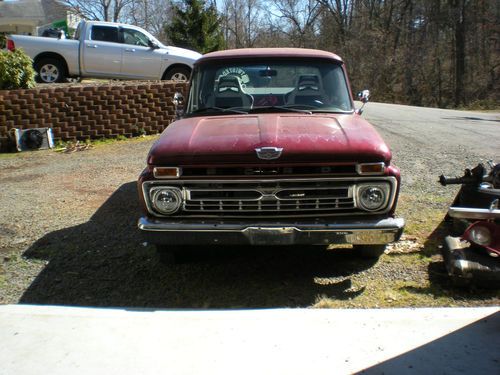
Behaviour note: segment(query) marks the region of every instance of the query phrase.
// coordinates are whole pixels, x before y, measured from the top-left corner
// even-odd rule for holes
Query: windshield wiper
[[[260,106],[252,108],[251,111],[253,112],[261,110],[267,111],[268,110],[279,110],[291,112],[296,112],[301,113],[312,114],[311,110],[306,109],[294,108],[297,107],[301,107],[312,108],[317,109],[317,107],[307,105],[295,104],[289,104],[291,105],[275,106]]]
[[[226,112],[242,114],[248,114],[248,111],[246,111],[242,109],[236,109],[239,108],[243,108],[241,107],[232,107],[228,108],[214,107],[203,107],[205,108],[200,108],[189,113],[192,114],[197,113],[197,114],[205,112]]]
[[[339,108],[333,107],[319,107],[311,105],[305,104],[289,104],[281,106],[261,107],[254,108],[253,110],[260,108],[279,109],[297,112],[308,113],[308,114],[317,113],[352,113],[352,110],[343,110]]]

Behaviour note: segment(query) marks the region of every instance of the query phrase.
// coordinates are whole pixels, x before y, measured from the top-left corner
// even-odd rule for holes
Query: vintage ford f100
[[[336,54],[314,50],[281,48],[277,49],[247,49],[216,52],[205,55],[195,63],[190,82],[189,96],[182,118],[169,125],[152,147],[147,158],[147,166],[138,180],[139,195],[145,212],[137,224],[149,242],[166,252],[182,251],[182,245],[211,244],[291,245],[300,244],[324,245],[333,244],[352,244],[355,252],[363,256],[376,257],[382,254],[386,244],[398,240],[403,230],[405,220],[394,217],[400,184],[400,171],[391,164],[391,152],[374,128],[355,110],[344,63]],[[367,101],[366,93],[361,99]]]

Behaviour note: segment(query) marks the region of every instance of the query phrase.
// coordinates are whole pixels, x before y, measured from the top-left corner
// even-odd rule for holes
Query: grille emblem
[[[280,157],[283,150],[283,148],[271,147],[262,147],[260,148],[256,148],[255,150],[257,154],[258,158],[259,158],[263,160],[272,160],[276,159]]]

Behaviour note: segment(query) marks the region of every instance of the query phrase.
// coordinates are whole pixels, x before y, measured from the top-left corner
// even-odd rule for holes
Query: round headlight
[[[477,225],[470,229],[469,236],[470,240],[475,243],[482,246],[488,246],[490,245],[492,240],[492,236],[490,231],[488,227],[479,225]]]
[[[361,207],[362,208],[369,211],[374,211],[379,209],[385,204],[386,200],[386,190],[379,186],[373,186],[367,185],[363,186],[359,189],[358,196],[358,201]]]
[[[179,189],[175,188],[156,188],[151,190],[151,198],[152,204],[155,210],[162,214],[172,214],[176,212],[180,207],[182,202],[181,193]]]

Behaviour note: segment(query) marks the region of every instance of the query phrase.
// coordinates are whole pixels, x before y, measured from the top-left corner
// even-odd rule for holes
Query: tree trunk
[[[454,13],[454,32],[455,64],[455,77],[454,100],[455,107],[466,104],[464,79],[465,75],[465,59],[466,37],[466,19],[465,19],[467,0],[452,0],[451,3],[454,9],[452,9]]]

